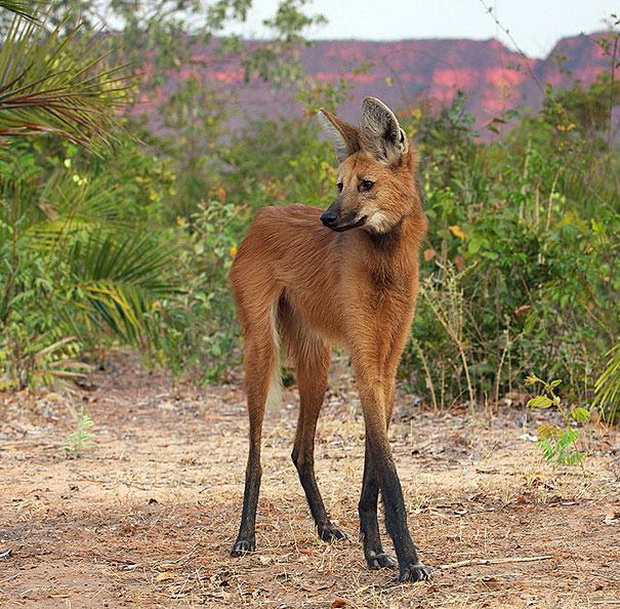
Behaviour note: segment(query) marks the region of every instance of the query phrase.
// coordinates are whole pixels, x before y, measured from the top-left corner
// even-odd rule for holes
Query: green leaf
[[[593,404],[602,410],[604,418],[609,422],[613,421],[620,410],[620,344],[618,344],[607,353],[608,360],[605,369],[595,383],[595,398]]]
[[[585,459],[586,453],[581,451],[575,451],[567,456],[565,459],[565,464],[570,465],[577,465]]]
[[[552,400],[545,396],[537,396],[527,402],[527,407],[532,408],[540,409],[544,409],[548,408],[553,404]]]
[[[470,254],[474,254],[478,252],[480,249],[483,243],[481,239],[478,236],[474,235],[469,242],[468,247],[468,251]]]
[[[587,422],[590,418],[591,414],[589,410],[582,407],[580,407],[573,410],[570,414],[571,418],[576,421],[583,424]]]
[[[541,440],[548,440],[552,438],[556,437],[561,434],[561,429],[554,425],[547,424],[543,424],[539,426],[537,431],[538,435]]]
[[[563,448],[564,448],[576,441],[579,435],[579,431],[575,429],[566,429],[563,433],[558,440],[558,445]]]
[[[540,446],[543,453],[543,458],[549,461],[553,460],[557,452],[555,447],[550,440],[540,440]]]

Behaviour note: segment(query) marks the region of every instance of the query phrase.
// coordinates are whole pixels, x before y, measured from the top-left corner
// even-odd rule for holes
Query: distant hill
[[[425,98],[439,104],[449,104],[459,89],[466,94],[470,111],[481,125],[508,109],[520,106],[539,107],[545,86],[566,87],[578,81],[586,85],[592,83],[603,70],[608,69],[609,60],[596,42],[603,32],[561,39],[546,59],[524,58],[495,39],[480,41],[452,39],[437,39],[376,42],[352,40],[320,41],[302,51],[302,59],[308,76],[323,82],[336,81],[343,73],[354,86],[350,98],[338,111],[345,118],[356,121],[361,99],[369,94],[378,97],[395,109],[405,109]],[[223,59],[215,53],[215,46],[195,45],[190,62],[159,92],[163,97],[174,85],[174,78],[200,77],[205,85],[235,90],[240,101],[241,114],[235,114],[230,121],[231,128],[238,128],[250,119],[263,116],[274,117],[283,114],[301,114],[303,108],[291,91],[273,91],[269,85],[259,82],[245,83],[243,70],[235,58]],[[371,63],[368,73],[355,73],[354,69],[364,63]],[[146,99],[142,110],[147,113],[153,109]]]

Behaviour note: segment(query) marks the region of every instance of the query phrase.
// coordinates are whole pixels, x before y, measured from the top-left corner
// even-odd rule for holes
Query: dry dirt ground
[[[363,452],[363,424],[352,383],[345,378],[329,396],[320,422],[316,474],[334,520],[350,535],[348,540],[329,546],[317,540],[289,455],[297,411],[294,391],[287,392],[283,409],[269,413],[265,424],[263,485],[259,508],[256,554],[233,560],[227,553],[236,535],[241,504],[246,452],[246,421],[242,393],[237,384],[202,389],[172,388],[164,377],[141,370],[127,355],[116,359],[114,372],[96,377],[97,389],[69,398],[54,394],[0,394],[0,608],[179,608],[183,607],[364,608],[605,608],[620,604],[620,441],[617,431],[595,426],[586,432],[590,456],[584,468],[554,468],[541,462],[537,445],[530,440],[538,423],[522,407],[470,415],[458,412],[435,414],[419,410],[408,396],[400,395],[391,436],[408,508],[411,529],[426,564],[438,566],[433,583],[396,584],[393,571],[366,571],[357,534],[356,506],[361,479]],[[95,423],[93,442],[79,458],[67,458],[62,449],[76,428],[76,411],[86,405]]]

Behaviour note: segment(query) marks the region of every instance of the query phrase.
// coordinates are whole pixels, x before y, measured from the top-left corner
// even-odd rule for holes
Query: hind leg
[[[300,360],[297,365],[297,379],[300,397],[300,407],[298,423],[292,456],[295,465],[320,537],[323,541],[329,541],[346,538],[345,533],[332,524],[327,514],[316,480],[314,468],[314,444],[317,421],[324,397],[330,358],[330,350],[322,345],[316,347],[311,354]]]
[[[292,310],[283,305],[280,310],[283,335],[291,355],[296,363],[296,375],[300,398],[300,408],[292,456],[303,489],[320,538],[325,541],[329,541],[346,538],[345,533],[332,524],[326,511],[316,480],[314,468],[314,445],[317,421],[324,398],[330,361],[330,348],[318,337],[308,330],[304,329]]]
[[[249,421],[249,451],[246,471],[244,496],[241,523],[237,539],[231,551],[231,556],[238,556],[255,550],[255,523],[262,469],[260,459],[262,426],[266,402],[268,398],[270,386],[276,379],[275,375],[279,373],[277,351],[270,324],[263,323],[245,330],[245,340],[244,355],[246,371],[246,386]]]

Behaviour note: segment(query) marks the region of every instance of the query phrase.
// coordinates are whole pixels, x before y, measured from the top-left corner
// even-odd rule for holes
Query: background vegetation
[[[230,19],[245,19],[250,1],[222,0],[205,7],[198,2],[143,2],[139,13],[132,2],[117,1],[105,7],[84,0],[57,3],[48,13],[36,13],[29,3],[3,3],[24,16],[1,12],[4,43],[0,58],[0,296],[0,390],[85,378],[90,365],[104,365],[106,349],[118,344],[138,346],[149,360],[196,381],[222,380],[239,359],[239,338],[226,277],[237,247],[254,212],[262,205],[295,201],[326,207],[334,195],[334,155],[313,120],[258,121],[236,136],[224,132],[223,101],[191,79],[164,102],[165,128],[154,132],[135,118],[131,106],[179,64],[190,46],[177,44],[179,36],[208,39]],[[435,409],[461,403],[495,403],[504,396],[525,391],[525,378],[532,372],[542,379],[560,379],[563,400],[590,407],[597,387],[601,407],[612,418],[618,399],[620,358],[617,346],[620,333],[620,273],[618,269],[620,222],[620,156],[612,109],[620,103],[617,33],[611,32],[604,46],[611,69],[588,89],[548,90],[541,112],[513,112],[488,126],[504,134],[489,141],[479,138],[459,96],[449,108],[438,110],[424,103],[398,111],[421,154],[420,176],[431,226],[422,259],[423,288],[411,338],[401,368],[401,379]],[[318,103],[335,109],[348,91],[344,82],[325,89],[303,80],[296,57],[303,29],[321,18],[306,15],[303,0],[283,0],[272,21],[273,43],[245,55],[235,40],[226,40],[225,51],[238,53],[248,75],[296,87],[310,114]],[[115,67],[155,50],[155,75]],[[119,31],[104,37],[92,32],[101,18],[116,24]]]

